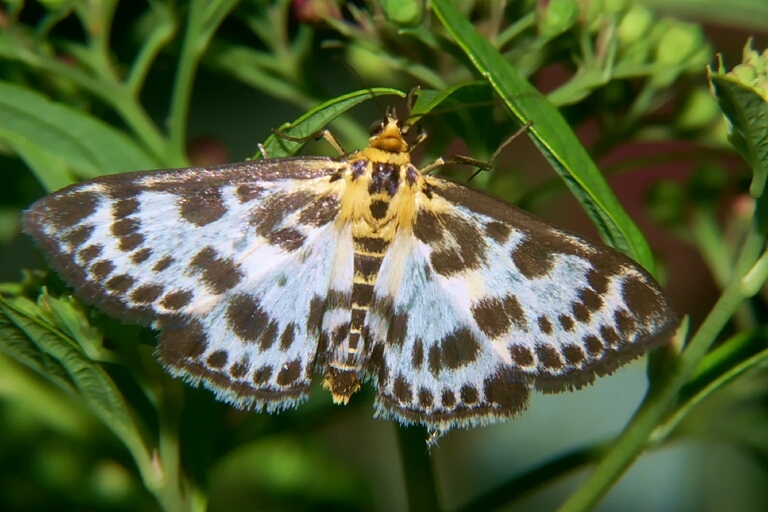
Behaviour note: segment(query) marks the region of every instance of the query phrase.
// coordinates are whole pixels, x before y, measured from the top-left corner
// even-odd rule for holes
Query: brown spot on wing
[[[78,252],[78,257],[82,263],[84,265],[93,260],[97,258],[102,254],[103,250],[103,246],[96,244],[98,245],[90,245],[84,248]]]
[[[492,221],[485,226],[485,233],[489,236],[495,241],[500,244],[504,244],[508,239],[510,235],[512,230],[508,225],[501,222],[496,221]]]
[[[285,364],[284,364],[277,376],[276,379],[277,384],[281,386],[287,386],[293,383],[300,378],[301,363],[298,359]]]
[[[86,191],[74,191],[61,193],[41,200],[42,204],[37,202],[32,209],[37,215],[37,210],[44,208],[45,221],[52,224],[58,230],[60,230],[79,223],[94,213],[101,199],[97,193]],[[48,209],[47,202],[55,199],[55,209]]]
[[[444,407],[450,409],[454,407],[456,403],[455,395],[453,391],[446,389],[441,394],[441,402]]]
[[[302,247],[307,237],[294,228],[287,227],[264,234],[265,239],[271,244],[279,247],[288,252],[292,252]]]
[[[299,222],[303,224],[319,227],[327,224],[336,218],[340,209],[340,205],[337,197],[330,194],[310,202],[301,212],[299,216]]]
[[[599,354],[603,351],[604,347],[599,338],[593,335],[588,335],[583,338],[584,344],[587,349],[590,355],[594,356]]]
[[[167,309],[178,310],[188,305],[191,300],[193,295],[191,291],[183,290],[177,290],[166,295],[159,304]]]
[[[621,338],[618,334],[615,329],[609,326],[605,325],[601,325],[600,330],[600,334],[604,341],[607,346],[614,348],[618,347],[621,341]]]
[[[130,255],[130,259],[132,263],[137,264],[143,263],[149,259],[153,251],[149,248],[144,248],[135,252]]]
[[[479,395],[477,389],[472,386],[468,385],[463,385],[460,391],[461,400],[466,404],[470,404],[470,405],[478,401]]]
[[[247,183],[238,185],[235,192],[240,203],[245,203],[257,199],[261,197],[265,190],[264,188],[254,184]]]
[[[295,323],[291,322],[286,327],[281,336],[280,341],[280,350],[284,351],[288,350],[292,345],[295,339]]]
[[[499,408],[501,413],[505,415],[510,415],[523,409],[528,401],[529,391],[527,385],[514,381],[510,376],[503,373],[499,373],[484,380],[484,393],[487,401]]]
[[[220,257],[216,250],[208,245],[192,258],[189,267],[190,272],[194,274],[200,274],[202,280],[208,289],[215,294],[220,294],[236,286],[243,278],[243,274],[239,267],[231,259]]]
[[[208,344],[207,336],[200,322],[196,320],[188,320],[175,317],[167,317],[160,320],[159,327],[162,332],[158,349],[159,357],[167,364],[176,368],[184,367],[189,359],[196,359],[205,352]]]
[[[253,382],[257,385],[261,385],[267,383],[270,379],[272,375],[273,371],[272,366],[265,365],[256,370],[253,375]]]
[[[207,364],[211,367],[215,369],[220,369],[224,367],[227,363],[228,357],[228,353],[224,350],[217,350],[210,354],[206,360]]]
[[[415,370],[419,370],[423,364],[424,356],[424,352],[423,343],[421,339],[417,339],[414,343],[412,354],[412,366]]]
[[[71,230],[68,234],[63,237],[63,241],[72,247],[78,247],[84,244],[91,236],[95,228],[93,225],[86,225],[82,226],[79,226]]]
[[[105,284],[105,286],[109,291],[122,294],[131,288],[135,283],[136,279],[131,276],[127,274],[122,274],[111,277]]]
[[[421,241],[427,244],[438,242],[443,239],[443,226],[437,215],[428,209],[423,208],[418,211],[416,220],[413,227],[414,236]]]
[[[525,367],[533,365],[535,361],[531,350],[524,346],[519,344],[512,344],[509,349],[511,357],[516,364],[520,366]]]
[[[129,298],[134,302],[142,304],[152,303],[164,293],[164,286],[157,284],[145,284],[133,290]]]
[[[139,199],[133,198],[125,198],[116,200],[113,204],[112,208],[113,216],[118,219],[127,217],[137,212],[140,206]]]
[[[542,333],[549,335],[553,334],[553,326],[551,322],[548,317],[542,315],[538,317],[538,322],[539,328]]]
[[[204,226],[218,220],[226,214],[227,210],[224,204],[223,198],[220,189],[209,187],[205,188],[199,187],[194,190],[181,196],[179,200],[179,212],[182,219],[197,226]]]
[[[116,267],[111,261],[107,260],[100,260],[95,263],[89,267],[89,272],[92,276],[93,280],[97,282],[101,282],[105,280],[107,276],[113,272]]]
[[[552,369],[557,370],[562,368],[563,364],[556,349],[548,345],[538,344],[540,345],[536,345],[536,351],[540,365],[547,369]]]
[[[168,268],[174,262],[174,258],[170,256],[165,256],[158,260],[155,264],[152,269],[155,272],[160,272]]]
[[[579,346],[573,344],[569,344],[564,346],[562,350],[564,356],[568,364],[573,365],[579,365],[583,362],[585,358],[585,354]]]
[[[434,402],[434,397],[432,393],[429,389],[425,388],[420,388],[418,396],[419,405],[423,408],[428,408],[432,406]]]
[[[242,294],[238,294],[229,299],[225,315],[230,329],[241,339],[245,341],[255,341],[259,335],[265,328],[269,320],[269,316],[263,308],[257,298],[250,295]]]
[[[398,375],[395,379],[393,384],[393,388],[394,396],[402,403],[410,403],[413,398],[413,393],[411,387],[402,375]]]
[[[394,316],[389,323],[387,337],[387,342],[394,346],[402,347],[407,336],[408,314],[404,312],[402,312],[394,315]]]
[[[558,320],[561,326],[566,332],[570,332],[574,329],[575,323],[571,316],[563,314],[558,315]]]

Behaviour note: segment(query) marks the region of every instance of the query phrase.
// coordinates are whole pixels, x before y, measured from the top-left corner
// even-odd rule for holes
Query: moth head
[[[393,153],[400,153],[409,152],[410,147],[404,137],[407,131],[403,127],[397,116],[394,108],[389,108],[386,113],[385,118],[373,124],[370,131],[371,135],[369,142],[370,146],[385,151]]]

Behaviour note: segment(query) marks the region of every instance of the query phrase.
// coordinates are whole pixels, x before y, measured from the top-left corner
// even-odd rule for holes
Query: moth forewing
[[[617,251],[570,235],[485,192],[420,171],[412,163],[401,125],[391,112],[371,137],[369,148],[336,158],[308,157],[273,159],[216,167],[155,171],[106,176],[70,186],[36,202],[24,215],[24,229],[38,242],[52,267],[88,302],[115,316],[161,330],[157,354],[171,373],[213,389],[218,398],[242,408],[274,411],[298,404],[307,397],[313,374],[319,374],[336,403],[346,403],[366,379],[377,387],[376,415],[427,426],[436,436],[453,427],[479,425],[509,417],[525,408],[531,387],[550,392],[576,388],[667,341],[677,322],[655,281],[635,263]]]

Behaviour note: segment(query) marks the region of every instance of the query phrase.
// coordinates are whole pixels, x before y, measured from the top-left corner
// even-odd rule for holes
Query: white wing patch
[[[160,330],[159,357],[171,373],[211,388],[218,398],[243,408],[274,411],[295,405],[307,396],[313,375],[318,372],[337,403],[345,403],[366,379],[377,385],[376,416],[425,425],[437,436],[453,427],[479,425],[514,415],[525,408],[531,388],[551,392],[578,388],[667,341],[677,322],[655,281],[629,258],[614,250],[567,234],[494,197],[458,183],[423,174],[411,164],[399,122],[390,114],[363,151],[340,157],[275,159],[213,168],[183,169],[108,176],[70,186],[39,201],[25,214],[24,225],[48,256],[51,264],[84,299],[115,316]]]

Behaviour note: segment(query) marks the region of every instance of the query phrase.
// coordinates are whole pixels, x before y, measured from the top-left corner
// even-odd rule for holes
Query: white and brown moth
[[[310,157],[271,159],[216,167],[150,171],[107,176],[72,185],[38,201],[24,215],[24,227],[46,253],[50,263],[84,300],[119,318],[149,326],[161,332],[157,354],[170,373],[211,388],[218,398],[244,409],[279,411],[306,400],[313,374],[320,374],[335,403],[346,403],[366,380],[377,387],[376,416],[427,426],[436,436],[452,428],[485,424],[514,415],[525,408],[531,388],[553,393],[578,388],[668,341],[677,323],[655,281],[632,260],[615,250],[570,235],[485,192],[420,171],[411,162],[403,128],[392,111],[373,132],[368,148],[336,158]]]

